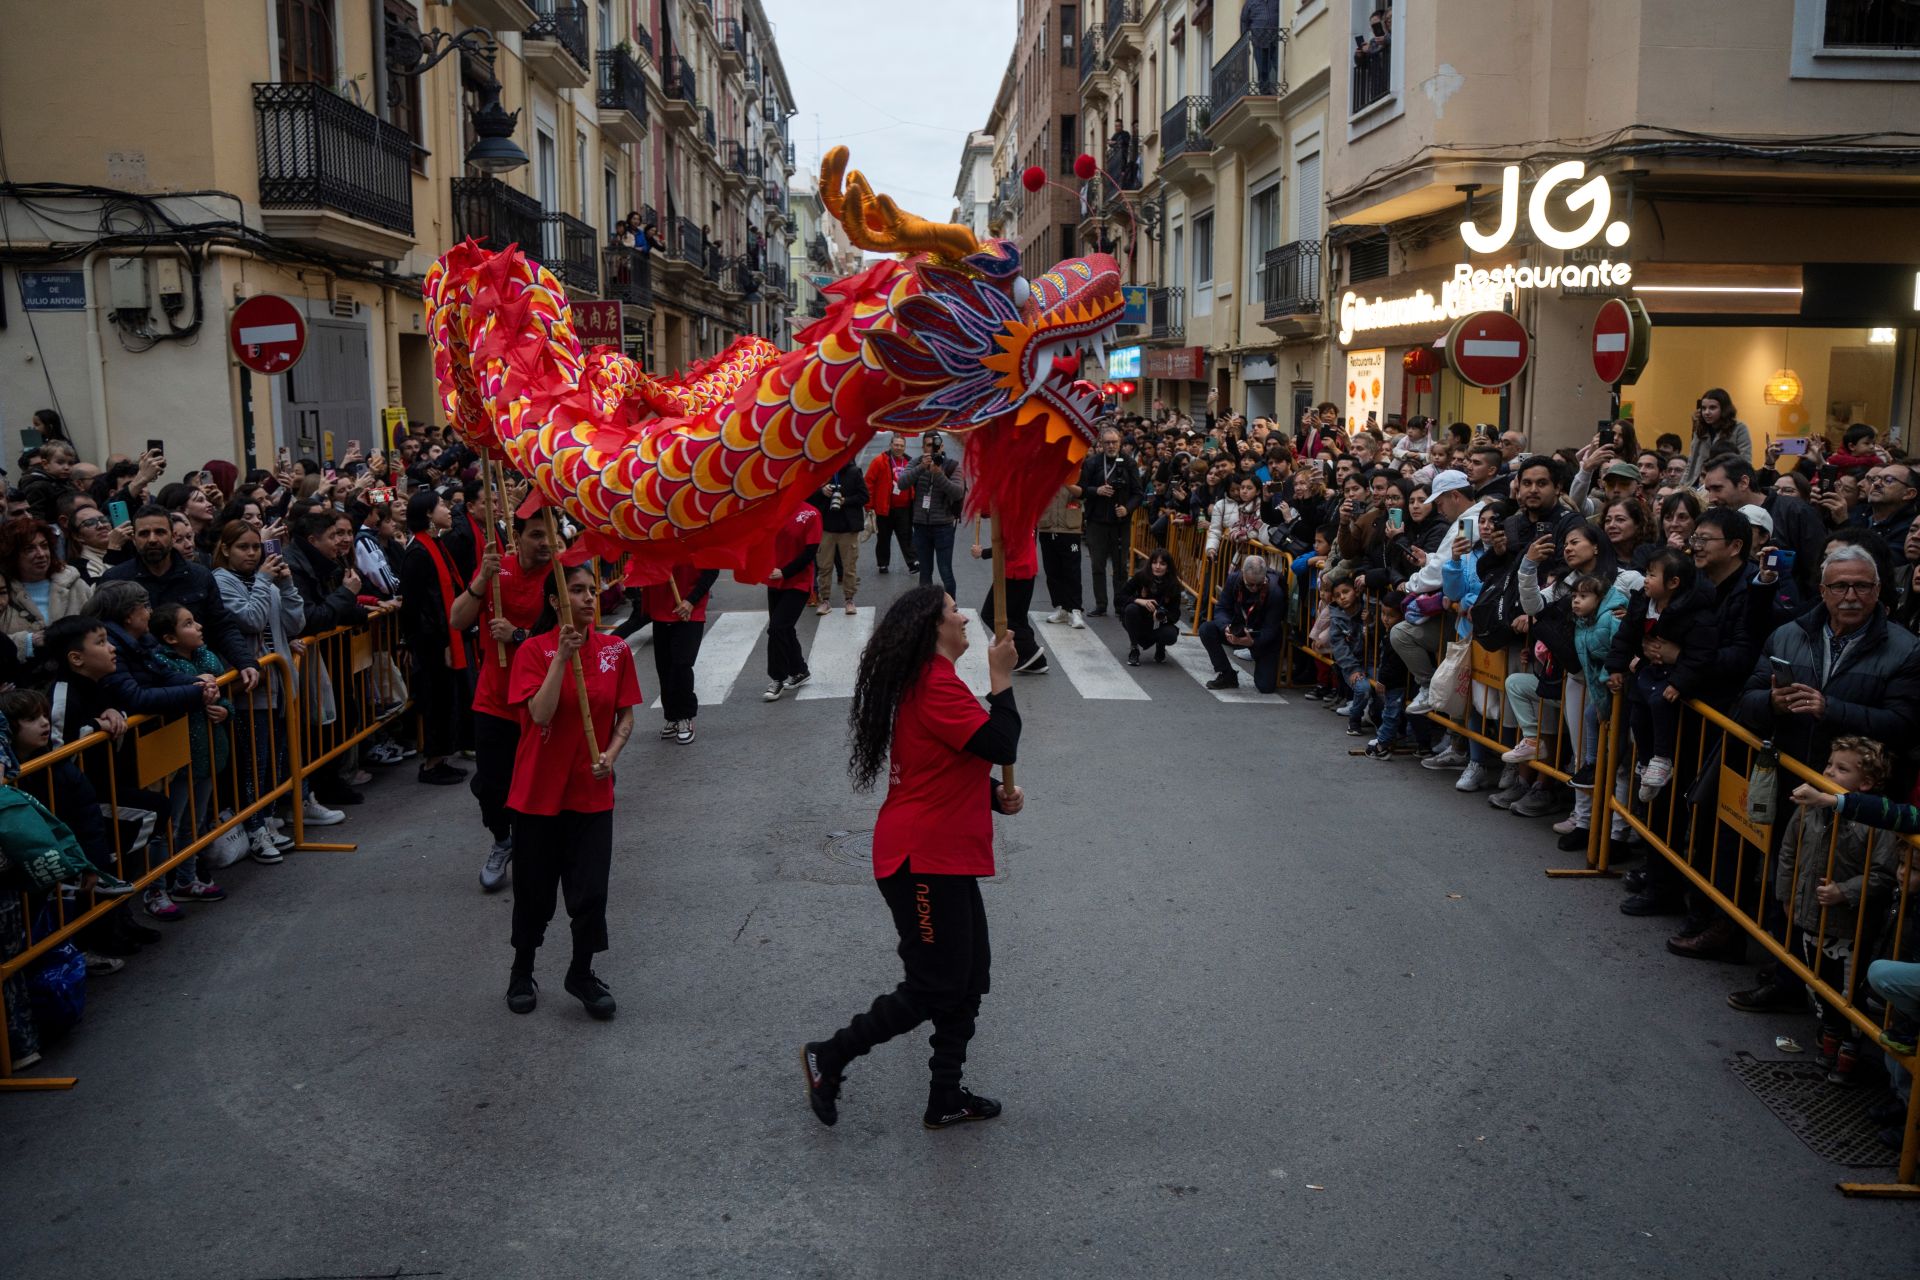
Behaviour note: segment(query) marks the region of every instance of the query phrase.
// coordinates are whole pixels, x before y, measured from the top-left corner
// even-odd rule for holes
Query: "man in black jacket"
[[[178,603],[189,609],[204,631],[205,642],[239,673],[241,687],[251,692],[261,675],[249,641],[227,611],[210,569],[175,554],[172,544],[172,514],[165,508],[152,503],[139,509],[132,522],[136,557],[106,570],[101,580],[129,580],[146,588],[150,604]]]
[[[449,786],[465,780],[466,772],[448,762],[456,747],[460,704],[467,692],[469,657],[465,635],[453,631],[449,623],[451,607],[461,591],[469,589],[469,575],[462,572],[442,539],[453,524],[452,510],[436,491],[425,489],[414,492],[407,503],[406,522],[414,536],[401,561],[400,594],[409,603],[403,614],[408,649],[412,657],[412,690],[422,727],[420,782]]]
[[[813,500],[822,516],[822,540],[817,551],[815,591],[819,615],[829,614],[835,560],[839,562],[841,587],[847,614],[855,613],[855,596],[859,585],[858,562],[860,535],[864,528],[864,514],[869,498],[863,475],[855,459],[850,456],[843,466],[816,493]]]
[[[1110,579],[1113,598],[1120,601],[1122,588],[1129,574],[1129,517],[1141,484],[1133,460],[1120,455],[1121,436],[1116,427],[1108,426],[1101,431],[1100,450],[1084,460],[1081,475],[1084,539],[1091,561],[1094,608],[1090,616],[1098,617],[1107,615]]]
[[[1792,575],[1805,596],[1815,594],[1819,567],[1827,539],[1826,525],[1812,506],[1796,497],[1752,488],[1757,471],[1745,458],[1724,456],[1714,458],[1700,477],[1710,505],[1737,509],[1750,505],[1761,506],[1771,517],[1774,546],[1795,554]]]
[[[292,536],[284,552],[295,586],[304,603],[305,618],[301,638],[318,636],[341,627],[358,626],[367,620],[366,610],[357,602],[362,580],[348,561],[354,534],[346,514],[330,507],[314,506],[290,519]],[[329,825],[342,819],[332,804],[359,804],[364,798],[349,779],[344,754],[309,774],[311,792],[305,817],[309,825]],[[344,645],[328,642],[328,652],[311,655],[306,669],[316,675],[324,669],[332,686],[335,714],[342,725],[350,724],[358,713],[345,680]],[[304,718],[323,710],[322,687],[312,682],[303,687]]]
[[[1286,596],[1278,573],[1269,570],[1263,557],[1251,554],[1243,557],[1238,571],[1228,576],[1216,598],[1213,617],[1199,626],[1198,634],[1217,675],[1205,687],[1217,690],[1238,688],[1239,676],[1228,659],[1227,648],[1249,648],[1253,655],[1255,688],[1262,693],[1275,693],[1282,656],[1283,629],[1286,616]]]
[[[1585,522],[1585,516],[1564,506],[1561,501],[1568,479],[1566,466],[1555,458],[1544,454],[1524,457],[1513,465],[1510,495],[1520,508],[1504,525],[1509,546],[1525,550],[1541,536],[1552,536],[1554,544],[1553,555],[1538,568],[1543,578],[1556,576],[1566,570],[1562,550],[1567,532]]]

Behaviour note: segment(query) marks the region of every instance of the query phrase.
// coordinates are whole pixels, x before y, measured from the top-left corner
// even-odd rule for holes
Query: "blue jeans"
[[[1413,718],[1410,723],[1405,711],[1408,696],[1405,687],[1388,689],[1382,696],[1375,741],[1390,745],[1411,733],[1414,742],[1424,749],[1432,739],[1431,721],[1424,716]]]
[[[1363,673],[1356,673],[1350,677],[1343,674],[1343,679],[1347,684],[1352,709],[1349,715],[1349,728],[1357,731],[1363,727],[1363,718],[1370,707],[1375,708],[1377,720],[1379,695],[1375,693]]]
[[[916,524],[913,528],[913,545],[918,562],[920,583],[924,586],[932,584],[936,562],[943,587],[949,595],[954,595],[957,590],[952,564],[955,530],[953,525],[926,525]]]
[[[1920,1021],[1920,964],[1879,958],[1869,965],[1866,976],[1869,986],[1883,997],[1895,1011],[1914,1021]],[[1904,1068],[1889,1053],[1887,1064],[1894,1092],[1904,1100],[1912,1085]]]

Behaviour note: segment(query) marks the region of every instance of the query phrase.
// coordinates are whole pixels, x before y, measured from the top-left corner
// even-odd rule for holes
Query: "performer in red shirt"
[[[986,711],[955,673],[954,663],[969,647],[966,619],[939,588],[918,587],[897,598],[878,625],[860,660],[851,714],[854,786],[870,790],[885,762],[890,782],[872,839],[875,877],[898,932],[905,980],[827,1040],[806,1043],[800,1051],[810,1106],[823,1124],[835,1124],[841,1073],[853,1059],[930,1019],[932,1023],[929,1100],[922,1122],[930,1128],[994,1118],[1002,1106],[963,1088],[960,1080],[982,997],[989,989],[990,946],[978,877],[994,874],[991,812],[1018,813],[1024,804],[1022,791],[992,779],[991,764],[1014,764],[1021,727],[1010,684],[1017,653],[1010,635],[988,649],[991,686]]]
[[[769,622],[767,670],[770,682],[762,700],[772,702],[809,680],[811,675],[797,636],[797,623],[805,607],[814,582],[815,560],[822,535],[820,511],[808,504],[802,504],[788,522],[775,533],[774,560],[776,564],[767,581]]]
[[[671,581],[646,586],[634,612],[647,616],[654,625],[654,659],[660,686],[664,723],[659,736],[687,746],[695,740],[694,722],[699,705],[695,687],[695,666],[704,633],[707,600],[718,575],[718,570],[702,571],[688,564],[671,569]]]
[[[514,517],[515,553],[502,560],[496,548],[487,543],[479,568],[449,610],[451,629],[462,634],[477,623],[483,635],[473,664],[477,673],[472,707],[475,736],[475,769],[469,783],[494,842],[479,877],[483,891],[492,892],[504,885],[513,850],[512,817],[507,800],[520,733],[520,718],[507,699],[510,665],[521,644],[539,625],[551,579],[552,547],[544,520]],[[502,612],[494,613],[492,583],[499,580]],[[504,648],[508,665],[499,662],[499,649]]]
[[[1015,670],[1019,674],[1043,674],[1049,671],[1048,659],[1032,628],[1030,610],[1039,568],[1038,548],[1035,533],[1029,532],[1022,537],[1010,538],[1006,552],[1006,578],[1009,613],[1007,625],[1016,645],[1017,660]],[[991,631],[998,628],[996,592],[991,585],[979,612],[982,624]],[[971,549],[974,559],[991,558],[992,545],[983,546],[976,542]]]
[[[511,940],[515,952],[506,1000],[513,1013],[530,1013],[535,1006],[534,960],[556,906],[556,888],[564,891],[573,937],[573,953],[564,986],[597,1019],[612,1018],[616,1005],[607,985],[592,972],[592,956],[607,949],[606,907],[612,843],[613,769],[633,730],[634,708],[642,702],[631,652],[624,642],[591,626],[594,598],[592,569],[584,565],[568,571],[566,587],[576,625],[558,626],[559,592],[548,577],[546,627],[520,645],[509,674],[507,700],[520,714],[521,730],[507,802],[514,813],[516,881]],[[599,764],[591,763],[571,661],[579,654],[596,741],[604,744]]]

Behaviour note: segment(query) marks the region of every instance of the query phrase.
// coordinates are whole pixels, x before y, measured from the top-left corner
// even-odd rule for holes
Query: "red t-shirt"
[[[519,716],[522,727],[507,804],[517,812],[549,817],[563,810],[584,813],[609,811],[614,805],[613,777],[596,779],[582,725],[577,690],[570,671],[563,679],[555,714],[545,727],[534,725],[526,705],[543,682],[558,650],[558,628],[530,638],[519,647],[510,670],[508,697]],[[605,749],[620,711],[644,702],[630,648],[618,637],[592,631],[580,653],[597,742]]]
[[[690,599],[696,583],[703,571],[690,565],[679,565],[672,568],[673,587],[663,583],[643,588],[642,606],[650,620],[657,623],[680,621],[674,607],[679,601]],[[703,622],[707,619],[706,607],[711,595],[710,590],[694,606],[688,621]]]
[[[500,664],[490,628],[493,617],[493,589],[483,588],[484,599],[479,612],[478,674],[473,703],[475,711],[511,721],[518,717],[508,698],[508,683],[518,645],[506,642],[507,665]],[[522,568],[517,552],[503,557],[499,577],[503,616],[516,629],[529,630],[537,624],[545,606],[545,585],[551,575],[550,565],[534,570]]]
[[[819,510],[804,502],[791,519],[775,533],[773,567],[783,569],[799,557],[804,548],[817,548],[822,540],[822,527]],[[809,556],[803,570],[768,584],[783,589],[812,590],[814,578],[814,556]]]
[[[950,659],[936,654],[902,701],[896,716],[890,751],[889,788],[878,818],[872,841],[875,878],[886,878],[906,863],[917,873],[991,876],[994,872],[991,807],[987,783],[992,765],[964,749],[967,742],[988,720],[988,712],[959,678]]]
[[[1036,535],[1030,531],[1025,536],[1011,539],[1006,547],[1006,573],[1009,578],[1030,579],[1038,576],[1039,566]],[[999,536],[996,529],[994,536]]]

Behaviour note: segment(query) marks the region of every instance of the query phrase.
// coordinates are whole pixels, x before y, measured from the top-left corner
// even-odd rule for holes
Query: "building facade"
[[[995,196],[994,156],[995,144],[991,134],[976,131],[969,134],[962,150],[960,166],[954,192],[955,206],[950,221],[970,228],[978,238],[988,235],[991,206]]]
[[[1077,232],[1082,250],[1100,249],[1118,257],[1126,282],[1146,288],[1148,312],[1128,343],[1110,353],[1109,379],[1137,387],[1122,409],[1145,413],[1157,405],[1191,413],[1235,411],[1293,421],[1329,384],[1323,286],[1321,166],[1326,140],[1332,47],[1341,36],[1324,0],[1283,3],[1270,19],[1260,5],[1163,0],[1100,0],[1084,8],[1079,67],[1086,149],[1101,163],[1097,177],[1080,185]]]
[[[1045,0],[1018,0],[1018,30],[1005,84],[1008,100],[1004,112],[996,108],[995,116],[1012,115],[1018,122],[1006,157],[1013,180],[1005,194],[1011,210],[1000,234],[1020,249],[1023,266],[1031,273],[1040,272],[1077,253],[1073,161],[1081,150],[1080,101],[1077,82],[1080,6]],[[1036,191],[1027,191],[1018,176],[1032,166],[1044,170],[1053,180]],[[1006,127],[990,121],[986,131],[998,139]]]
[[[1772,0],[1680,6],[1629,0],[1605,6],[1577,0],[1407,4],[1402,0],[1329,0],[1341,47],[1326,184],[1336,285],[1330,309],[1354,412],[1435,414],[1448,421],[1515,423],[1542,449],[1582,443],[1615,412],[1634,418],[1641,442],[1671,431],[1686,440],[1700,392],[1725,388],[1750,428],[1757,454],[1772,440],[1864,422],[1905,435],[1913,421],[1916,307],[1920,300],[1920,154],[1907,131],[1920,108],[1920,19],[1865,0]],[[1451,372],[1416,373],[1462,314],[1510,308],[1531,336],[1532,362],[1503,395],[1473,388]],[[1650,360],[1637,381],[1614,392],[1595,367],[1596,322],[1604,300],[1616,297],[1643,303],[1651,319]]]
[[[730,333],[788,334],[785,243],[753,253],[787,231],[783,202],[790,159],[780,142],[791,103],[757,0],[712,8],[695,0],[466,0],[425,6],[416,0],[253,0],[224,6],[157,0],[120,9],[112,26],[82,40],[61,20],[23,24],[0,48],[0,111],[8,122],[7,167],[15,185],[2,192],[10,235],[0,285],[25,305],[0,331],[0,423],[24,427],[33,408],[58,407],[83,456],[96,460],[162,440],[182,467],[218,457],[264,466],[279,447],[322,460],[380,440],[383,421],[441,421],[420,279],[437,256],[466,237],[495,248],[516,242],[553,271],[575,301],[620,303],[578,313],[591,341],[621,342],[652,366],[717,350]],[[243,374],[225,334],[233,307],[260,293],[286,298],[303,316],[309,340],[298,364],[272,377]],[[681,280],[663,194],[688,190],[690,162],[705,166],[700,187],[714,244],[738,255],[703,255],[700,282]],[[525,164],[491,169],[476,164],[476,111],[496,91]],[[417,74],[420,30],[490,32],[492,58],[459,51]],[[653,208],[665,248],[648,253],[612,235],[626,214]],[[776,167],[777,192],[743,179],[724,140]],[[720,104],[713,125],[667,102],[699,101],[703,84]],[[141,84],[140,109],[102,86]],[[695,305],[711,313],[706,338],[697,337]]]

